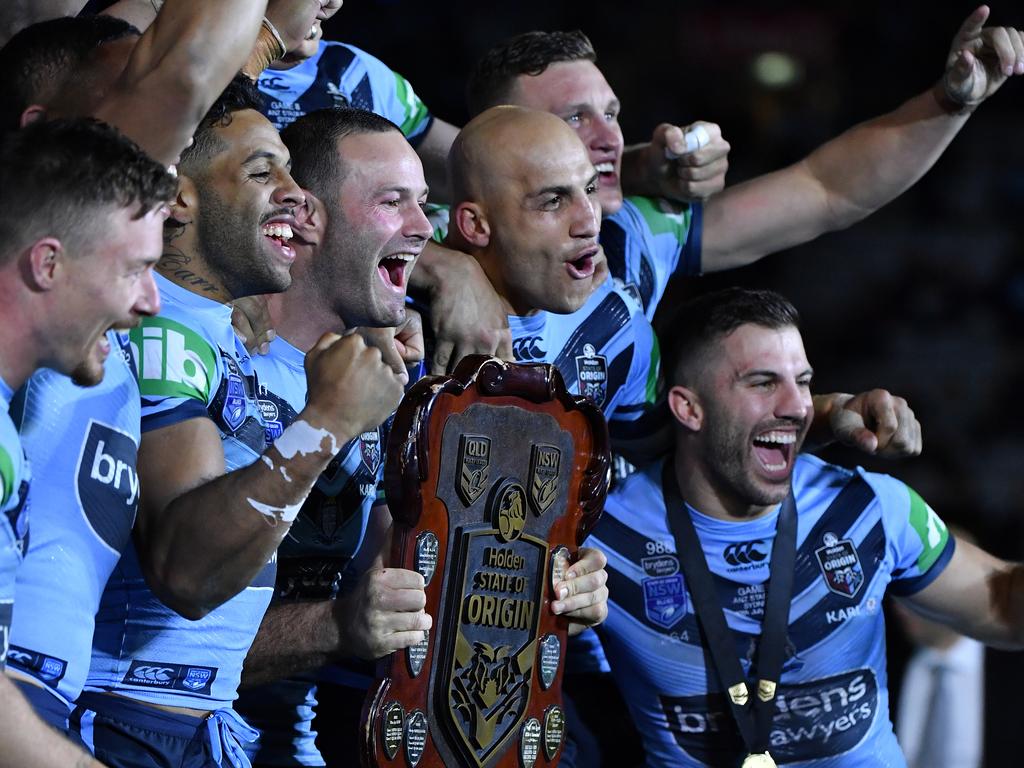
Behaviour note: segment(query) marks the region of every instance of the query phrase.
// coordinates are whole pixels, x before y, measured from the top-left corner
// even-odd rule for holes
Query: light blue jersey
[[[131,365],[127,337],[108,331],[111,351],[104,365],[104,380],[96,386],[79,387],[68,377],[47,369],[38,369],[16,395],[11,408],[26,451],[38,472],[33,488],[32,545],[17,575],[18,600],[12,631],[9,664],[33,676],[69,703],[80,695],[89,669],[95,617],[101,594],[130,537],[140,495],[136,463],[140,426],[139,388]]]
[[[677,275],[700,275],[703,210],[700,202],[685,205],[644,197],[627,197],[619,211],[603,219],[599,239],[608,261],[609,270],[615,281],[641,304],[648,319],[652,319],[671,278]]]
[[[243,662],[271,598],[275,575],[275,557],[246,589],[198,621],[187,620],[170,610],[147,587],[133,545],[129,545],[107,584],[97,617],[92,665],[87,682],[88,690],[107,691],[148,703],[212,710],[229,706],[236,696]],[[231,326],[231,308],[189,291],[157,275],[163,311],[131,331],[131,349],[139,375],[143,433],[194,418],[210,418],[221,432],[227,472],[249,465],[261,455],[266,445],[266,427],[256,394],[259,385],[249,356]]]
[[[14,602],[16,572],[23,558],[28,542],[28,492],[30,480],[30,468],[21,446],[19,435],[8,413],[13,393],[4,380],[0,378],[0,483],[0,562],[0,675],[4,667],[7,657]]]
[[[887,591],[899,595],[912,595],[934,581],[952,558],[953,542],[941,520],[913,490],[891,476],[842,469],[802,454],[797,460],[793,481],[798,516],[796,561],[787,648],[770,739],[770,752],[779,764],[800,763],[818,768],[905,767],[889,718],[882,600]],[[609,618],[599,630],[611,667],[644,740],[649,766],[714,766],[738,764],[744,750],[702,639],[667,520],[661,485],[661,464],[655,464],[633,475],[609,497],[604,515],[588,542],[608,554]],[[760,631],[769,566],[778,512],[745,523],[725,522],[690,511],[711,571],[715,578],[727,620],[737,639],[736,653],[749,677]]]
[[[324,108],[349,107],[375,112],[396,124],[414,147],[430,128],[432,117],[407,80],[373,56],[353,46],[333,41],[321,41],[317,53],[293,68],[282,70],[266,69],[256,83],[265,97],[263,112],[279,131],[305,114]]]
[[[603,411],[612,431],[630,437],[635,423],[652,409],[656,399],[660,357],[656,338],[638,303],[628,294],[609,280],[600,286],[581,308],[574,313],[561,315],[542,311],[526,317],[508,316],[516,362],[549,362],[559,369],[569,392],[590,397]]]
[[[276,599],[284,601],[329,599],[352,588],[360,575],[352,568],[352,559],[361,546],[373,505],[383,501],[382,482],[388,423],[346,443],[322,473],[279,549]],[[316,731],[312,730],[317,683],[315,674],[306,674],[243,690],[235,707],[262,733],[259,742],[249,749],[254,764],[280,766],[322,766],[324,762],[315,744]],[[272,342],[268,355],[253,358],[260,382],[258,396],[271,440],[292,422],[306,405],[307,385],[303,352],[280,337]]]

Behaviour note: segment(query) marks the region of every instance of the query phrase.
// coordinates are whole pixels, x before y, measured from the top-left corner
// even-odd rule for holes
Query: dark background
[[[804,335],[819,391],[886,387],[908,399],[923,424],[926,448],[921,458],[893,464],[833,449],[828,458],[893,472],[913,485],[942,516],[974,530],[986,546],[1006,556],[1019,556],[1024,538],[1020,501],[1024,487],[1024,443],[1018,437],[1024,422],[1015,394],[1024,365],[1015,337],[1024,309],[1024,270],[1021,265],[1024,164],[1020,102],[1024,85],[1011,79],[973,118],[926,178],[887,208],[848,230],[768,258],[755,267],[687,282],[682,295],[734,283],[772,287],[787,293],[804,315]],[[467,119],[463,97],[465,72],[487,47],[513,34],[531,29],[583,29],[594,41],[600,67],[623,103],[622,123],[627,142],[644,141],[661,120],[685,124],[701,118],[719,123],[731,146],[729,184],[790,164],[852,124],[895,108],[905,99],[930,87],[941,75],[951,39],[973,4],[794,3],[602,2],[431,3],[363,0],[346,4],[328,26],[326,36],[361,46],[407,77],[435,115],[459,125]],[[756,83],[750,71],[754,57],[767,50],[788,52],[800,62],[803,76],[789,88],[774,91]],[[990,22],[1024,26],[1024,13],[997,7]]]
[[[787,294],[803,313],[805,341],[819,391],[856,391],[881,385],[907,398],[924,426],[925,450],[919,458],[893,463],[835,448],[825,452],[828,459],[896,474],[916,488],[945,519],[971,530],[987,550],[1017,560],[1024,554],[1024,442],[1021,437],[1024,420],[1017,390],[1024,373],[1024,359],[1018,339],[1024,307],[1024,156],[1021,103],[1024,84],[1011,79],[971,120],[926,178],[884,210],[848,230],[768,258],[753,268],[685,282],[682,296],[733,283],[774,288]],[[731,144],[729,184],[790,164],[854,123],[888,111],[937,82],[954,33],[975,6],[971,3],[791,2],[539,2],[489,3],[362,0],[348,3],[329,24],[326,36],[363,47],[406,76],[435,115],[459,125],[465,121],[464,75],[483,50],[510,35],[532,29],[583,29],[596,45],[599,65],[623,103],[622,123],[627,143],[646,140],[659,122],[715,121]],[[1015,655],[990,653],[988,660],[987,765],[1016,752],[1021,717],[1015,694],[1024,684],[1024,666]],[[755,56],[769,50],[787,52],[800,62],[802,75],[791,87],[775,91],[757,84],[750,71]],[[1024,26],[1024,9],[1005,2],[995,7],[989,23]],[[894,682],[907,647],[893,636]]]

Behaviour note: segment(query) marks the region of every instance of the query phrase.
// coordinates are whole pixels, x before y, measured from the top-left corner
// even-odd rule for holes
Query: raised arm
[[[792,166],[726,189],[705,204],[702,264],[706,272],[742,266],[766,255],[813,239],[826,232],[844,228],[860,220],[901,194],[927,172],[966,122],[973,110],[1013,75],[1024,73],[1024,43],[1019,29],[983,27],[990,10],[983,5],[969,16],[953,40],[944,76],[935,87],[907,101],[895,111],[853,127]]]
[[[358,335],[341,339],[329,333],[306,356],[309,395],[306,407],[262,457],[251,465],[226,474],[220,435],[213,422],[205,418],[192,418],[145,433],[139,449],[138,470],[144,491],[134,534],[148,584],[165,603],[186,617],[198,619],[245,588],[270,560],[315,481],[342,444],[382,422],[397,406],[402,394],[402,383],[382,361],[379,350],[368,348]]]
[[[125,69],[94,113],[95,117],[115,125],[156,159],[167,164],[176,162],[208,108],[247,61],[253,51],[265,14],[269,13],[286,47],[297,45],[309,31],[320,7],[319,0],[273,0],[270,12],[266,0],[166,0],[132,52]]]

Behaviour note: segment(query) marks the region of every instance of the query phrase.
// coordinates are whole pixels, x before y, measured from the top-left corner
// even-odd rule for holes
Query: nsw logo
[[[733,568],[748,566],[758,566],[768,558],[768,549],[764,540],[758,540],[734,543],[727,546],[723,551],[723,559]]]
[[[141,687],[181,690],[190,693],[211,694],[211,688],[217,674],[217,668],[140,660],[134,660],[123,678],[123,684]]]
[[[122,551],[130,533],[137,509],[140,487],[136,469],[137,457],[137,444],[131,435],[95,420],[91,420],[81,448],[76,472],[78,501],[91,527],[107,546],[116,552]]]
[[[680,622],[685,616],[687,602],[682,574],[644,579],[642,582],[645,613],[649,621],[665,629],[670,629]]]
[[[823,546],[814,551],[827,586],[830,591],[845,597],[855,597],[864,582],[864,575],[856,548],[849,539],[839,540],[835,534],[828,532],[823,536]]]

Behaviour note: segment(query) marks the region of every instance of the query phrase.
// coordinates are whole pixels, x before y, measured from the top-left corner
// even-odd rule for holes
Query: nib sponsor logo
[[[168,319],[158,317],[147,320],[145,325],[130,332],[132,352],[136,360],[140,360],[139,370],[140,388],[143,395],[172,396],[199,396],[206,401],[210,390],[210,372],[216,371],[216,360],[212,347],[204,339],[184,325]]]
[[[137,446],[133,438],[126,433],[92,419],[81,448],[76,475],[79,503],[93,529],[109,547],[119,552],[123,549],[135,517],[139,495],[139,480],[136,470]]]

